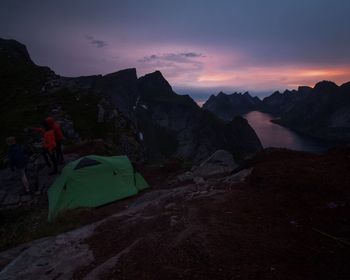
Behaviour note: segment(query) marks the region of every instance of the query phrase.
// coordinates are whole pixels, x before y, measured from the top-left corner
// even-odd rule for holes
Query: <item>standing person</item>
[[[18,170],[21,176],[21,180],[26,193],[30,193],[30,189],[28,179],[26,173],[26,166],[28,162],[28,155],[26,154],[24,149],[22,145],[17,144],[16,141],[15,137],[9,136],[6,140],[7,144],[9,147],[8,154],[8,158],[11,170],[13,171]]]
[[[56,149],[56,145],[55,134],[53,128],[46,122],[48,121],[43,121],[43,127],[45,128],[33,128],[33,130],[43,135],[43,149],[42,154],[44,158],[45,162],[48,167],[51,167],[53,164],[53,169],[51,173],[48,175],[52,175],[57,174],[57,166]],[[49,160],[49,159],[49,157],[52,163],[52,165]]]
[[[48,175],[53,175],[58,173],[57,168],[56,148],[55,132],[47,122],[44,122],[44,129],[45,131],[43,136],[44,140],[43,144],[44,152],[44,156],[48,162],[47,157],[49,157],[53,165],[53,169],[51,173]]]
[[[56,157],[58,162],[60,163],[64,163],[64,159],[63,155],[62,148],[63,135],[61,127],[52,117],[48,117],[46,120],[46,121],[50,127],[54,130],[56,145]]]

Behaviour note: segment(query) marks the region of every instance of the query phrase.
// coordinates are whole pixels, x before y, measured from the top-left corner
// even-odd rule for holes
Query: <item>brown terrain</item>
[[[151,184],[151,188],[139,196],[82,213],[81,219],[92,222],[107,216],[104,220],[57,237],[50,237],[20,246],[0,254],[0,260],[7,259],[9,264],[0,272],[0,279],[216,279],[350,279],[350,150],[343,148],[330,151],[325,156],[279,149],[266,149],[248,162],[243,170],[237,173],[214,177],[200,183],[180,182],[175,178],[183,171],[175,161],[161,167],[151,168],[139,167]]]

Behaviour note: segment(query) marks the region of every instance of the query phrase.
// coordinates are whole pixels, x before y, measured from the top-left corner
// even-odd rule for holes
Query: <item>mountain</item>
[[[264,98],[262,102],[262,107],[263,111],[266,111],[272,113],[280,114],[289,111],[294,105],[305,97],[312,89],[312,88],[305,86],[300,86],[297,91],[296,89],[291,91],[287,90],[282,93],[278,91],[274,92],[273,94],[269,96]]]
[[[257,97],[252,97],[247,91],[243,94],[239,93],[227,94],[221,92],[217,95],[211,95],[209,99],[204,103],[203,108],[211,112],[217,116],[225,121],[231,121],[235,117],[246,113],[250,111],[257,110],[260,108],[262,101]]]
[[[323,81],[318,83],[306,94],[288,110],[282,113],[281,118],[275,121],[278,123],[294,129],[301,132],[321,139],[344,142],[350,141],[350,83],[346,83],[340,86],[330,81]]]
[[[344,84],[339,86],[332,82],[328,81],[323,81],[318,83],[313,87],[301,86],[296,90],[286,90],[282,93],[277,91],[260,101],[257,97],[253,98],[248,93],[242,94],[236,93],[228,95],[221,92],[216,96],[212,95],[203,106],[203,108],[213,113],[220,118],[226,121],[230,120],[235,116],[246,113],[253,110],[258,110],[280,116],[280,118],[272,121],[276,123],[293,129],[307,135],[321,139],[339,142],[345,142],[350,141],[350,82]]]
[[[225,123],[217,118],[209,112],[199,108],[195,102],[187,95],[177,95],[158,70],[139,79],[139,89],[140,97],[137,109],[137,117],[141,131],[146,132],[145,139],[149,147],[159,148],[159,144],[155,139],[164,139],[166,143],[160,143],[168,149],[172,149],[176,156],[182,158],[188,158],[197,161],[206,157],[218,149],[224,149],[230,151],[234,155],[236,160],[239,161],[261,148],[261,144],[254,131],[245,120],[239,118],[234,120],[229,123]]]
[[[7,40],[0,38],[0,66],[1,64],[0,73],[0,92],[3,93],[1,97],[10,98],[14,91],[19,90],[25,90],[28,92],[38,89],[39,86],[48,79],[54,77],[56,74],[47,67],[41,67],[34,64],[29,55],[26,46],[14,40]]]
[[[63,123],[66,118],[73,123],[77,133],[84,139],[91,139],[102,138],[116,151],[122,146],[126,148],[119,152],[129,154],[139,147],[141,143],[137,136],[140,131],[144,137],[144,150],[149,160],[158,160],[173,156],[197,161],[206,157],[217,149],[224,149],[230,151],[238,162],[244,158],[253,154],[262,147],[256,134],[246,121],[239,119],[227,124],[217,118],[209,112],[202,109],[187,95],[182,96],[175,93],[170,85],[159,71],[137,78],[136,69],[127,69],[106,75],[99,75],[73,78],[56,75],[50,68],[35,65],[32,61],[25,46],[15,40],[0,40],[1,96],[5,102],[1,101],[0,108],[6,112],[6,119],[1,122],[0,129],[3,138],[9,135],[20,135],[24,141],[27,136],[23,134],[23,129],[29,126],[38,125],[44,117],[60,109]],[[5,148],[0,146],[1,151]]]
[[[6,147],[4,139],[11,135],[16,136],[19,142],[25,144],[34,153],[38,152],[35,147],[40,144],[40,137],[29,128],[40,126],[47,116],[54,116],[64,130],[67,146],[86,145],[83,143],[90,143],[94,144],[94,140],[102,140],[103,151],[106,155],[117,154],[127,154],[131,158],[137,160],[144,157],[144,152],[136,136],[137,130],[131,121],[118,110],[109,96],[94,89],[98,80],[102,80],[102,76],[95,76],[72,78],[62,77],[55,74],[50,68],[36,65],[31,59],[26,47],[22,44],[14,40],[0,39],[0,107],[1,111],[0,136],[2,140],[0,144],[0,160],[5,158]]]

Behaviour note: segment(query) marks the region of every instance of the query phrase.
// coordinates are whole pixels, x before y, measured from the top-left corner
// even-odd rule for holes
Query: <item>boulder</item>
[[[180,182],[185,182],[194,180],[193,179],[193,173],[189,171],[186,172],[177,176],[177,180]]]
[[[232,154],[224,150],[218,150],[208,158],[202,162],[196,170],[194,170],[193,175],[195,177],[199,177],[206,178],[217,175],[231,173],[235,168],[239,167],[238,166],[234,160]]]
[[[203,177],[195,177],[193,180],[195,184],[201,184],[199,185],[205,184],[205,181]]]

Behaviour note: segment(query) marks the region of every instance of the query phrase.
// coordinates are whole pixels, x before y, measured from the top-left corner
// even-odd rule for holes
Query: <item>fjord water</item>
[[[269,114],[257,111],[253,111],[248,113],[243,116],[255,130],[264,148],[271,147],[276,147],[292,149],[292,150],[305,151],[317,153],[321,153],[329,149],[332,145],[328,143],[323,142],[316,139],[307,137],[287,128],[271,122],[272,119],[277,118]]]

